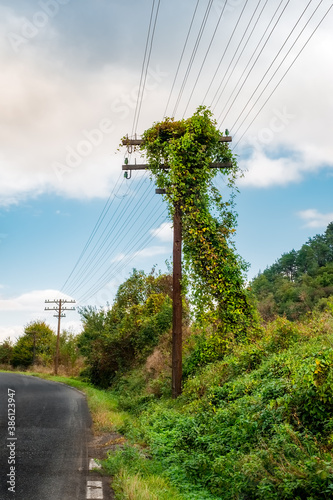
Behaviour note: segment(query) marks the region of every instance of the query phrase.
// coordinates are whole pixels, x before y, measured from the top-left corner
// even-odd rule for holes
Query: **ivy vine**
[[[192,117],[178,121],[169,118],[157,123],[143,133],[143,142],[140,148],[146,157],[153,177],[158,187],[164,189],[171,218],[176,208],[181,211],[183,232],[184,275],[185,279],[183,285],[190,293],[197,320],[202,321],[209,316],[209,322],[215,324],[217,337],[222,338],[231,333],[233,337],[247,334],[246,330],[253,320],[253,311],[244,288],[243,278],[244,264],[236,254],[231,239],[235,229],[236,217],[232,195],[225,201],[212,182],[219,171],[226,177],[228,187],[235,189],[235,181],[239,173],[237,162],[227,143],[219,140],[222,134],[218,129],[209,109],[201,105]],[[227,169],[210,168],[213,162],[231,162],[231,167]]]

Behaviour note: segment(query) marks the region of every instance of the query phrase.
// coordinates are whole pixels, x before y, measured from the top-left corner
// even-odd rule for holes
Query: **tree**
[[[251,286],[258,303],[258,308],[264,320],[271,319],[271,313],[275,312],[286,317],[291,320],[296,320],[317,306],[319,302],[323,304],[333,293],[333,223],[330,223],[323,235],[317,235],[310,239],[297,251],[293,250],[284,254],[272,265],[252,281]]]
[[[75,366],[80,356],[80,354],[77,342],[77,337],[74,333],[64,330],[63,330],[60,336],[59,351],[60,353],[59,364],[65,366],[66,370],[71,372],[72,376],[74,371]]]
[[[281,273],[288,278],[289,278],[290,281],[294,281],[296,277],[297,273],[297,253],[294,249],[290,252],[282,254],[281,258],[279,260],[279,265],[281,269]]]
[[[9,337],[3,341],[0,345],[0,364],[9,364],[11,360],[13,349],[13,344]]]
[[[327,243],[325,235],[317,235],[314,237],[309,239],[308,245],[310,246],[314,253],[314,257],[319,267],[321,267],[325,265],[329,262],[330,258],[330,249]]]
[[[328,256],[329,262],[333,262],[333,222],[332,222],[328,224],[328,225],[325,232],[325,238],[328,249]]]
[[[171,277],[163,274],[157,274],[154,269],[147,275],[142,271],[134,269],[129,278],[119,286],[113,305],[110,309],[87,307],[79,309],[83,324],[83,330],[78,339],[78,344],[80,351],[86,358],[86,374],[91,382],[102,387],[108,387],[117,373],[130,368],[135,364],[143,362],[156,346],[161,335],[171,327],[172,316],[171,287]]]
[[[56,336],[50,327],[43,321],[34,321],[25,326],[24,335],[18,339],[13,349],[11,364],[15,367],[20,366],[27,367],[35,363],[46,365],[52,362],[55,350],[55,346]]]

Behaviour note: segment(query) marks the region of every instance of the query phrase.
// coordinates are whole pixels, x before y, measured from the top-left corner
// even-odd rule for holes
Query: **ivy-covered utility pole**
[[[170,197],[172,205],[171,213],[173,220],[173,320],[172,347],[172,397],[176,398],[181,394],[182,386],[182,290],[181,286],[182,272],[182,214],[186,201],[182,195],[172,196],[170,185],[165,187],[158,183],[161,189],[156,189],[157,194],[164,194]],[[157,171],[164,172],[168,175],[172,169],[172,165],[168,162],[167,155],[163,158],[166,160],[163,164],[160,159],[161,157],[157,147],[156,151],[159,161],[146,164],[124,164],[121,169],[125,171],[125,177],[130,178],[127,172],[134,170],[151,170],[156,177]],[[163,127],[163,123],[156,125],[161,142],[171,142],[179,136],[184,134],[184,130],[180,130],[184,121],[180,122],[176,122],[167,119],[164,123],[168,126]],[[151,129],[145,132],[143,139],[131,139],[126,137],[122,139],[122,145],[126,146],[130,154],[137,146],[146,151],[150,148],[148,135]],[[234,164],[230,161],[218,161],[213,162],[209,161],[209,169],[230,169]],[[217,142],[222,143],[232,142],[232,138],[228,134],[224,136],[219,135]],[[175,179],[170,182],[175,186]],[[198,166],[193,164],[194,169]],[[206,147],[204,143],[201,146]],[[176,123],[176,127],[172,126]],[[186,169],[184,172],[186,176]]]

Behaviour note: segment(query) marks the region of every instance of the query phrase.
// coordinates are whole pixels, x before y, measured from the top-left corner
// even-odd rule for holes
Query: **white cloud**
[[[152,246],[143,249],[139,251],[134,254],[134,257],[148,258],[170,252],[170,250],[168,247],[160,246]]]
[[[325,213],[321,213],[316,209],[306,209],[308,210],[299,211],[297,215],[305,221],[306,221],[305,227],[318,228],[326,228],[329,223],[333,221],[333,212],[324,214]]]
[[[22,335],[23,331],[23,330],[22,326],[14,325],[6,327],[0,326],[0,343],[4,341],[5,339],[10,338],[11,341],[14,342],[16,341],[18,337]]]
[[[238,181],[239,185],[251,186],[265,188],[274,185],[285,185],[291,182],[297,182],[301,180],[301,170],[302,166],[288,158],[279,158],[273,159],[269,158],[261,151],[256,150],[251,158],[242,163],[242,167],[245,171],[245,176]]]
[[[16,18],[14,11],[0,8],[0,40],[0,70],[2,77],[2,94],[0,106],[0,207],[19,203],[22,199],[48,192],[79,199],[108,196],[112,185],[121,172],[122,154],[115,156],[121,137],[130,131],[132,118],[136,103],[136,81],[130,69],[113,63],[106,63],[101,67],[83,67],[66,64],[60,47],[52,46],[52,58],[42,44],[29,43],[16,55],[5,36],[10,25],[21,26],[22,18]],[[155,106],[156,90],[164,78],[157,73],[157,80],[148,94],[151,113]],[[55,32],[52,36],[57,40],[61,39],[61,35]],[[148,75],[150,84],[154,83],[154,77]]]
[[[333,45],[333,34],[323,29],[316,34],[262,110],[260,112],[260,103],[264,103],[265,95],[260,99],[241,127],[241,120],[232,132],[235,144],[244,131],[245,133],[239,144],[240,166],[248,169],[240,183],[244,186],[256,186],[261,188],[276,185],[283,185],[300,181],[310,172],[315,172],[325,168],[333,168],[333,146],[330,123],[333,109],[333,100],[330,89],[330,83],[332,79],[332,67],[328,62],[330,58],[329,54]],[[233,116],[237,117],[244,104],[240,98],[239,103],[235,103]],[[257,111],[259,113],[246,132],[247,126],[255,116]],[[249,101],[249,110],[255,98]],[[278,73],[274,81],[278,81]]]
[[[6,299],[0,298],[0,311],[6,312],[11,311],[34,311],[40,313],[45,304],[46,299],[50,300],[62,298],[69,299],[71,298],[55,290],[37,290],[26,293],[14,298],[8,298]]]
[[[76,198],[107,197],[121,167],[122,155],[113,156],[121,137],[131,131],[136,102],[139,70],[112,53],[95,53],[75,44],[77,33],[89,32],[81,19],[73,26],[70,40],[66,39],[68,27],[60,24],[61,13],[71,12],[75,5],[70,3],[67,11],[60,9],[60,15],[48,23],[45,41],[41,32],[17,54],[12,49],[6,36],[9,31],[19,30],[23,19],[12,9],[0,6],[0,70],[2,77],[2,95],[0,106],[0,205],[6,206],[19,202],[23,198],[49,192]],[[331,58],[333,35],[327,22],[323,24],[247,131],[245,129],[288,66],[296,52],[292,52],[242,126],[241,121],[257,97],[249,98],[280,47],[285,35],[299,16],[302,6],[300,0],[289,7],[284,17],[246,82],[244,88],[226,116],[222,128],[233,127],[234,143],[245,132],[238,149],[242,165],[248,167],[248,174],[239,182],[243,185],[266,187],[300,181],[309,172],[332,166],[333,146],[330,135],[333,100],[331,89],[332,73]],[[148,75],[147,89],[139,125],[139,132],[162,118],[171,83],[167,74],[175,74],[174,48],[181,42],[175,29],[174,45],[167,48],[163,42],[154,46],[161,65],[155,76]],[[217,118],[236,86],[238,77],[247,63],[263,27],[271,17],[271,9],[264,12],[262,23],[249,43],[221,100],[213,109]],[[205,70],[200,78],[188,111],[188,117],[201,102],[216,68],[216,55],[221,48],[216,44],[212,49]],[[295,33],[259,87],[260,92],[294,39]],[[296,45],[297,51],[315,25],[315,18]],[[237,7],[228,13],[230,30],[239,11]],[[102,123],[109,119],[109,131],[100,135]],[[218,78],[212,86],[207,103],[213,96],[218,85]],[[102,29],[100,35],[94,31],[94,42],[105,35]],[[164,12],[170,21],[171,7]],[[122,19],[114,18],[117,29]],[[83,57],[76,63],[73,54]],[[247,160],[243,160],[242,152],[247,153]],[[92,60],[84,61],[88,53]],[[230,45],[230,53],[237,48]],[[240,122],[233,123],[241,115]],[[98,58],[99,64],[92,64]],[[103,45],[108,46],[106,38]]]
[[[173,227],[171,222],[164,222],[157,228],[150,231],[151,235],[155,237],[164,242],[172,242],[173,240],[173,234],[172,227]]]
[[[126,254],[122,253],[120,253],[115,256],[115,257],[111,259],[111,263],[114,263],[122,261],[126,256]]]
[[[44,300],[52,300],[62,298],[70,300],[73,299],[67,295],[60,293],[58,290],[48,289],[46,290],[34,290],[20,295],[16,297],[8,298],[4,298],[0,296],[0,307],[2,323],[0,327],[0,342],[9,336],[14,341],[23,334],[25,325],[32,321],[45,320],[56,332],[57,322],[57,318],[53,316],[53,312],[44,310],[45,307],[53,308],[54,304],[46,304]],[[77,312],[73,311],[70,316],[62,319],[61,326],[61,331],[65,328],[72,327],[76,333],[80,331],[80,322],[78,318]],[[12,321],[15,316],[15,322]]]

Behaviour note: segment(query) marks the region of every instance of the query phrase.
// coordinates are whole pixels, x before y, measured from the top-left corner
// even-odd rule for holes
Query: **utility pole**
[[[182,388],[182,301],[181,278],[181,267],[182,259],[181,255],[182,241],[182,217],[179,204],[174,205],[173,232],[173,321],[172,344],[172,397],[176,398],[181,394]],[[149,164],[124,164],[122,169],[126,178],[130,178],[126,171],[139,170],[145,170],[149,169]],[[127,136],[121,143],[128,148],[129,152],[132,152],[132,146],[139,146],[143,143],[142,139],[129,139]],[[232,162],[211,163],[210,168],[232,168]],[[232,137],[226,132],[226,136],[221,136],[219,139],[220,142],[232,142]],[[163,194],[166,192],[162,189],[156,189],[156,194]],[[166,165],[161,165],[161,169],[168,169]]]
[[[51,308],[45,308],[46,311],[56,311],[56,314],[53,316],[58,318],[57,338],[56,349],[55,363],[54,372],[56,376],[58,372],[59,356],[60,330],[61,318],[66,316],[63,311],[71,311],[75,310],[75,307],[68,308],[64,307],[64,304],[73,303],[77,302],[74,300],[57,299],[52,301],[48,300],[45,300],[45,303],[50,304],[57,304]]]
[[[173,221],[174,234],[173,243],[173,329],[172,352],[172,397],[175,398],[181,394],[182,374],[182,290],[181,292],[182,262],[181,252],[182,242],[182,223],[181,210],[178,202],[175,206],[175,211]]]

